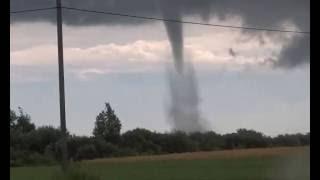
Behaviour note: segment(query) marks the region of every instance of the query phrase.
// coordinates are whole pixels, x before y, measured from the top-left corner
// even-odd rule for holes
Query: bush
[[[115,157],[131,156],[135,156],[139,154],[135,149],[129,148],[119,148],[114,154]]]
[[[121,146],[124,147],[128,148],[133,149],[140,154],[159,154],[161,151],[161,147],[154,142],[154,141],[156,134],[148,130],[139,128],[136,128],[136,129],[129,131],[128,131],[122,135],[122,139]]]
[[[12,158],[10,160],[10,165],[13,166],[32,165],[32,166],[41,165],[51,165],[56,164],[56,162],[53,157],[40,154],[36,152],[25,151],[23,150],[17,150],[19,151],[12,150],[11,153]]]
[[[237,140],[239,143],[241,147],[248,148],[265,147],[267,147],[267,143],[266,139],[263,135],[262,133],[257,132],[253,130],[242,129],[238,129],[237,132]]]
[[[52,165],[56,164],[56,162],[52,157],[44,155],[37,153],[31,153],[28,158],[26,163],[26,164],[33,165]]]
[[[92,139],[88,137],[80,136],[70,136],[69,138],[68,136],[67,143],[69,157],[76,160],[77,158],[76,156],[78,152],[79,148],[83,146],[92,144]]]
[[[11,155],[10,164],[13,166],[21,166],[25,164],[26,163],[26,159],[27,159],[29,155],[27,151],[23,150],[16,150],[13,148],[12,147],[11,152],[10,157]]]
[[[273,141],[274,145],[279,146],[300,146],[302,144],[301,141],[301,137],[300,139],[299,134],[295,134],[291,135],[286,134],[284,135],[280,135],[276,137],[275,137]],[[307,137],[306,135],[305,137]]]
[[[76,155],[76,160],[91,159],[97,158],[97,152],[95,146],[92,144],[87,144],[89,145],[84,145],[79,148]]]
[[[105,157],[110,157],[114,155],[118,149],[118,147],[110,143],[105,142],[105,140],[103,139],[94,139],[93,142],[97,152],[97,156],[100,157],[104,158]]]
[[[59,141],[61,137],[61,133],[59,129],[49,126],[42,126],[44,127],[40,127],[33,131],[27,134],[28,141],[30,142],[29,145],[29,149],[40,153],[44,153],[46,147],[51,144],[55,143]]]
[[[191,133],[190,135],[190,139],[195,142],[199,150],[204,151],[217,150],[223,148],[224,144],[224,141],[221,135],[219,135],[214,132],[207,132],[203,133],[198,132],[194,133]]]
[[[188,152],[192,152],[197,150],[197,144],[188,137],[186,133],[182,132],[173,132],[175,133],[165,135],[162,140],[163,142],[162,147],[164,152],[171,153],[177,153]]]
[[[68,168],[66,172],[62,172],[61,170],[53,174],[51,179],[54,180],[100,180],[101,178],[92,174],[90,174],[83,168],[82,167],[73,165]]]

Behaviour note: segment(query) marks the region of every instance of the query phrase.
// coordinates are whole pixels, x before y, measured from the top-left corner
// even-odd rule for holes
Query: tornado
[[[179,131],[183,131],[187,133],[196,132],[202,132],[206,130],[204,124],[203,120],[200,113],[199,107],[199,103],[198,88],[193,67],[190,62],[186,63],[185,61],[184,66],[184,70],[181,74],[175,69],[170,68],[168,72],[169,82],[170,97],[169,116],[170,122],[174,130]]]
[[[198,95],[197,82],[195,76],[193,67],[191,62],[185,62],[184,57],[183,27],[182,23],[174,22],[164,21],[165,28],[169,39],[173,56],[173,62],[174,68],[169,68],[168,74],[169,74],[170,105],[169,110],[169,116],[170,122],[174,130],[188,132],[186,133],[195,132],[199,132],[205,129],[202,123],[199,108],[199,99]],[[164,19],[171,19],[181,21],[181,9],[178,7],[171,7],[169,1],[161,1],[160,4],[161,8],[160,8]]]
[[[166,21],[164,21],[165,26],[167,34],[171,44],[172,52],[174,58],[174,62],[175,68],[177,72],[181,73],[183,72],[184,56],[184,51],[183,32],[183,28],[181,23],[172,22]],[[169,19],[174,18],[174,20],[176,20],[180,21],[181,19],[181,15],[178,9],[174,10],[168,9],[163,8],[163,16],[165,19]]]

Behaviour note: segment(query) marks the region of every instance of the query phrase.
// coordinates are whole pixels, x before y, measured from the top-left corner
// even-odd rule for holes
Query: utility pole
[[[67,168],[68,164],[67,144],[66,142],[67,136],[66,128],[65,107],[65,99],[64,78],[64,73],[63,52],[63,44],[62,23],[62,17],[61,0],[56,0],[57,12],[57,32],[58,50],[59,80],[59,86],[60,106],[60,126],[62,135],[61,142],[62,163],[62,169],[64,172]]]

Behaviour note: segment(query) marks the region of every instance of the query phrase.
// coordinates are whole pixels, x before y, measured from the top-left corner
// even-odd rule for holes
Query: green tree
[[[61,137],[61,133],[59,129],[51,126],[41,126],[43,127],[39,127],[35,130],[30,132],[31,133],[26,134],[26,138],[31,142],[27,143],[29,144],[29,148],[31,151],[35,151],[39,153],[44,153],[45,151],[45,149],[48,145],[53,144],[59,141]]]
[[[31,121],[31,117],[27,114],[24,113],[22,108],[20,107],[18,107],[19,111],[19,115],[16,120],[16,124],[14,124],[15,129],[17,129],[17,130],[22,132],[23,133],[27,133],[33,130],[35,130],[35,126],[34,124],[29,121]]]
[[[208,131],[210,132],[206,132],[200,133],[202,132],[196,132],[192,133],[189,135],[191,139],[192,140],[197,143],[199,150],[205,151],[221,149],[224,145],[224,142],[222,136],[212,131]]]
[[[136,151],[141,154],[155,154],[160,153],[161,149],[161,147],[154,142],[154,136],[156,136],[156,134],[146,129],[138,128],[136,128],[136,129],[125,132],[122,136],[122,138],[121,145],[124,147],[130,148],[135,150]]]
[[[101,138],[105,137],[104,136],[104,134],[106,127],[106,113],[103,109],[103,111],[99,113],[100,114],[96,117],[95,126],[93,132],[94,137]]]
[[[17,116],[15,112],[16,111],[14,111],[10,109],[10,129],[11,131],[12,127],[13,129],[16,124]]]
[[[96,149],[97,153],[96,157],[99,158],[109,157],[112,156],[117,153],[118,149],[118,147],[117,146],[107,142],[102,139],[94,138],[91,140],[94,145]]]
[[[77,149],[76,158],[76,160],[90,159],[94,159],[96,157],[97,153],[97,151],[94,145],[92,144],[87,144],[83,145]]]
[[[114,111],[111,107],[109,103],[107,103],[105,104],[105,108],[96,118],[95,127],[93,131],[93,135],[97,138],[103,138],[108,142],[115,143],[113,144],[118,144],[120,140],[120,137],[121,123],[119,119],[116,115]]]
[[[193,141],[188,136],[185,132],[179,131],[175,131],[175,132],[167,134],[164,134],[162,141],[163,144],[161,145],[163,149],[164,152],[169,153],[177,153],[188,152],[192,152],[197,150],[197,144]]]

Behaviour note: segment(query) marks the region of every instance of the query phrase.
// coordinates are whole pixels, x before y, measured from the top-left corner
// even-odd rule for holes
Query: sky
[[[191,62],[194,67],[199,91],[201,116],[206,120],[209,129],[221,133],[230,133],[239,128],[253,129],[271,135],[310,131],[310,69],[309,42],[308,35],[289,33],[251,32],[235,29],[183,24],[183,28],[185,60]],[[163,22],[144,22],[129,20],[122,17],[112,17],[64,10],[65,23],[63,27],[65,68],[66,108],[67,127],[70,132],[80,135],[92,135],[95,118],[104,107],[104,102],[110,102],[122,123],[122,132],[139,127],[166,133],[173,128],[168,116],[169,92],[168,71],[173,65],[173,57],[165,27]],[[19,105],[31,116],[36,125],[59,125],[58,76],[56,28],[51,17],[55,17],[54,11],[33,14],[13,15],[10,27],[10,88],[11,108],[16,110]],[[286,4],[278,5],[273,14],[261,12],[258,5],[239,6],[239,11],[212,5],[211,9],[204,9],[209,1],[204,0],[194,4],[186,0],[183,6],[179,4],[180,0],[175,0],[177,9],[181,8],[181,16],[188,21],[203,22],[205,17],[211,17],[206,22],[211,23],[239,26],[270,27],[309,31],[308,9],[297,1],[283,1],[292,4],[285,10]],[[117,11],[124,10],[133,13],[158,17],[157,13],[152,14],[152,9],[147,6],[132,6],[133,10],[121,4],[127,0],[121,0],[119,4],[114,1],[104,4],[99,8],[112,7]],[[64,3],[70,6],[97,8],[98,0],[88,6],[69,0]],[[24,6],[19,6],[23,0],[11,0],[12,10],[20,10]],[[266,8],[274,8],[275,4],[265,4]],[[29,4],[26,8],[38,7],[33,4]],[[263,15],[251,18],[253,14]],[[238,1],[230,1],[230,6]]]

